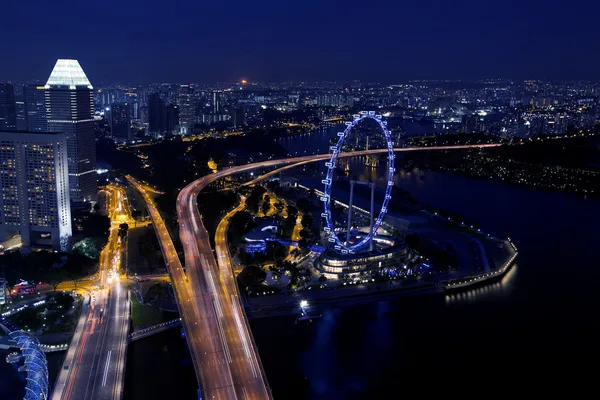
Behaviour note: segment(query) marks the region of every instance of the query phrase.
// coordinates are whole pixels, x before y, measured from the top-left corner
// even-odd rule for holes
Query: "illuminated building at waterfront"
[[[20,233],[23,246],[51,248],[55,250],[68,250],[71,235],[71,219],[69,199],[69,185],[67,161],[67,139],[63,133],[0,132],[0,240],[5,240],[16,232]]]

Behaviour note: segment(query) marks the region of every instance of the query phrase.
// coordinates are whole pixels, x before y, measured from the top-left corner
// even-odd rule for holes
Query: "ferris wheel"
[[[394,167],[394,152],[393,144],[390,132],[387,128],[387,122],[382,120],[382,116],[373,111],[362,111],[358,114],[355,114],[352,121],[345,122],[346,127],[343,132],[338,132],[338,139],[336,144],[330,147],[331,155],[330,160],[326,162],[327,170],[327,177],[321,181],[325,186],[323,196],[320,197],[324,205],[324,209],[321,215],[325,220],[325,226],[324,230],[328,235],[328,241],[333,244],[334,248],[344,254],[353,254],[364,249],[368,244],[372,244],[372,240],[383,220],[387,211],[388,204],[391,198],[395,168]],[[374,221],[373,207],[374,187],[371,183],[372,190],[371,207],[371,222],[369,232],[366,236],[362,237],[358,242],[351,244],[349,239],[350,225],[352,210],[352,200],[350,200],[348,215],[348,226],[347,239],[345,243],[341,241],[335,232],[331,211],[331,187],[338,157],[341,152],[345,140],[359,123],[367,119],[372,119],[377,123],[384,135],[387,146],[388,152],[387,183],[385,189],[385,194],[382,206],[376,219]],[[352,191],[353,185],[351,182],[351,198],[352,199]]]

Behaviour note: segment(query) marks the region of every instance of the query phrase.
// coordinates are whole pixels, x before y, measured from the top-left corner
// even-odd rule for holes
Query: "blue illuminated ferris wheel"
[[[324,204],[324,212],[321,214],[326,222],[324,230],[328,235],[328,241],[333,244],[335,249],[345,254],[349,253],[353,254],[364,249],[371,241],[380,226],[387,211],[388,204],[391,198],[391,193],[393,185],[394,170],[394,156],[393,145],[390,132],[387,128],[387,122],[382,120],[382,116],[375,113],[375,111],[361,111],[360,113],[353,116],[353,120],[345,123],[346,127],[344,131],[338,133],[338,140],[336,145],[330,147],[330,151],[332,152],[330,160],[326,163],[327,169],[327,177],[321,181],[325,185],[324,194],[321,198]],[[357,243],[351,244],[348,239],[344,244],[337,236],[334,229],[334,225],[331,213],[331,187],[336,166],[337,159],[342,150],[344,142],[356,125],[366,119],[372,119],[379,125],[385,137],[388,151],[388,158],[387,183],[383,203],[379,213],[377,219],[373,220],[374,216],[371,214],[371,223],[368,235],[361,238]],[[349,220],[353,210],[349,209]],[[353,207],[350,202],[349,207]]]

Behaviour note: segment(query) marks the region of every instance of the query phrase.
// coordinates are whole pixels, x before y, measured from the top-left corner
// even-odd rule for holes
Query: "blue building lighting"
[[[382,116],[375,113],[375,111],[362,111],[358,114],[355,114],[353,120],[345,123],[346,127],[344,131],[337,134],[339,138],[336,145],[330,147],[332,154],[330,160],[324,164],[328,167],[327,176],[322,182],[324,183],[324,195],[320,197],[324,204],[324,211],[321,215],[326,220],[325,229],[329,236],[328,241],[333,244],[335,249],[340,251],[344,254],[348,253],[352,254],[360,250],[368,244],[377,231],[383,220],[387,211],[388,204],[391,198],[391,194],[395,169],[394,166],[394,158],[393,145],[390,132],[387,128],[387,122],[382,121]],[[355,126],[365,119],[371,119],[377,122],[385,137],[387,145],[389,165],[387,177],[388,183],[386,186],[384,200],[378,216],[368,234],[363,237],[360,241],[352,245],[343,243],[336,234],[334,229],[334,225],[331,214],[331,188],[336,162],[345,140],[353,130]]]
[[[26,382],[26,391],[24,400],[46,400],[48,397],[48,385],[49,387],[48,376],[47,361],[44,353],[40,346],[38,339],[29,333],[22,330],[14,331],[9,334],[12,339],[15,340],[21,351],[24,359],[24,364],[27,375]]]

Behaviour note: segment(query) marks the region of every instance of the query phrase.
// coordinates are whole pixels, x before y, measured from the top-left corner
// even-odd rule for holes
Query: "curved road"
[[[271,160],[233,167],[201,178],[186,186],[179,194],[177,201],[177,209],[181,240],[184,247],[186,275],[176,274],[173,279],[184,321],[184,326],[196,369],[206,399],[267,399],[272,397],[265,374],[262,368],[249,326],[246,321],[235,280],[231,271],[220,270],[211,246],[208,233],[203,225],[197,199],[199,192],[211,183],[227,176],[260,168],[292,164],[301,164],[330,159],[330,154],[324,154],[284,159]],[[424,151],[495,147],[499,144],[402,148],[397,148],[394,152]],[[340,154],[339,158],[381,153],[387,153],[387,149],[372,150],[351,152]],[[167,252],[173,254],[175,249],[171,247]],[[176,267],[171,264],[170,273]]]

